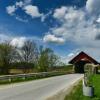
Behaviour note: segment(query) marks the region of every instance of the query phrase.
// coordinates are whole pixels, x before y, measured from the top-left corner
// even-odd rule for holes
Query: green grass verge
[[[78,85],[74,86],[72,90],[69,95],[66,96],[64,100],[100,100],[100,75],[95,75],[93,76],[93,80],[94,90],[95,88],[94,93],[95,91],[94,97],[90,98],[90,97],[83,96],[82,91],[82,80],[81,83],[80,81]]]

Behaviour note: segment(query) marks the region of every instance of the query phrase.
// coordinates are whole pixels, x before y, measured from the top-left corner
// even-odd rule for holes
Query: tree
[[[39,58],[38,67],[40,71],[47,71],[48,68],[51,67],[55,66],[58,59],[58,57],[54,54],[53,50],[52,50],[49,48],[45,48],[44,50],[43,46],[40,50],[40,54]]]
[[[13,47],[8,43],[5,42],[5,43],[0,44],[0,61],[1,65],[3,68],[3,72],[4,74],[8,74],[9,72],[10,63],[13,61],[13,55],[14,47]]]
[[[24,65],[23,65],[25,69],[29,66],[26,65],[29,63],[33,63],[35,67],[36,64],[37,66],[38,58],[38,51],[36,43],[32,41],[28,40],[24,43],[23,47],[17,50],[18,52],[19,63],[20,62],[24,63]]]
[[[49,56],[49,67],[54,67],[58,64],[59,60],[59,57],[55,54],[54,53],[52,50]]]
[[[21,63],[22,62],[28,62],[26,63],[34,62],[34,64],[37,59],[38,54],[38,50],[36,44],[32,41],[27,40],[24,44],[22,48],[19,50],[19,55]]]

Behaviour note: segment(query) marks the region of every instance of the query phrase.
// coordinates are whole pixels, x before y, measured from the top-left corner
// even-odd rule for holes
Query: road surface
[[[78,80],[84,76],[81,74],[68,74],[70,75],[65,75],[53,77],[44,79],[37,80],[28,82],[21,83],[9,85],[4,87],[0,89],[0,100],[45,100],[49,97],[55,94],[57,94],[57,92],[61,91],[61,90],[66,88],[67,89],[74,83]]]

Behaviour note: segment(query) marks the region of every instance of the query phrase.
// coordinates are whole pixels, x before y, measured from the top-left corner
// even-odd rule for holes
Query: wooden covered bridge
[[[84,52],[81,52],[71,60],[70,59],[69,64],[73,64],[74,66],[74,71],[77,73],[84,73],[84,65],[88,63],[97,65],[98,64],[99,64],[97,61]]]

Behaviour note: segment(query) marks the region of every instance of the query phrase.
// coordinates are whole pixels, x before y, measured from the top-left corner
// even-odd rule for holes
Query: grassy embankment
[[[95,92],[94,97],[90,98],[90,97],[83,96],[82,91],[82,81],[77,85],[73,87],[73,89],[70,93],[70,94],[65,97],[65,100],[100,100],[100,74],[96,75],[94,75],[93,78],[94,92],[95,90],[94,94]]]

